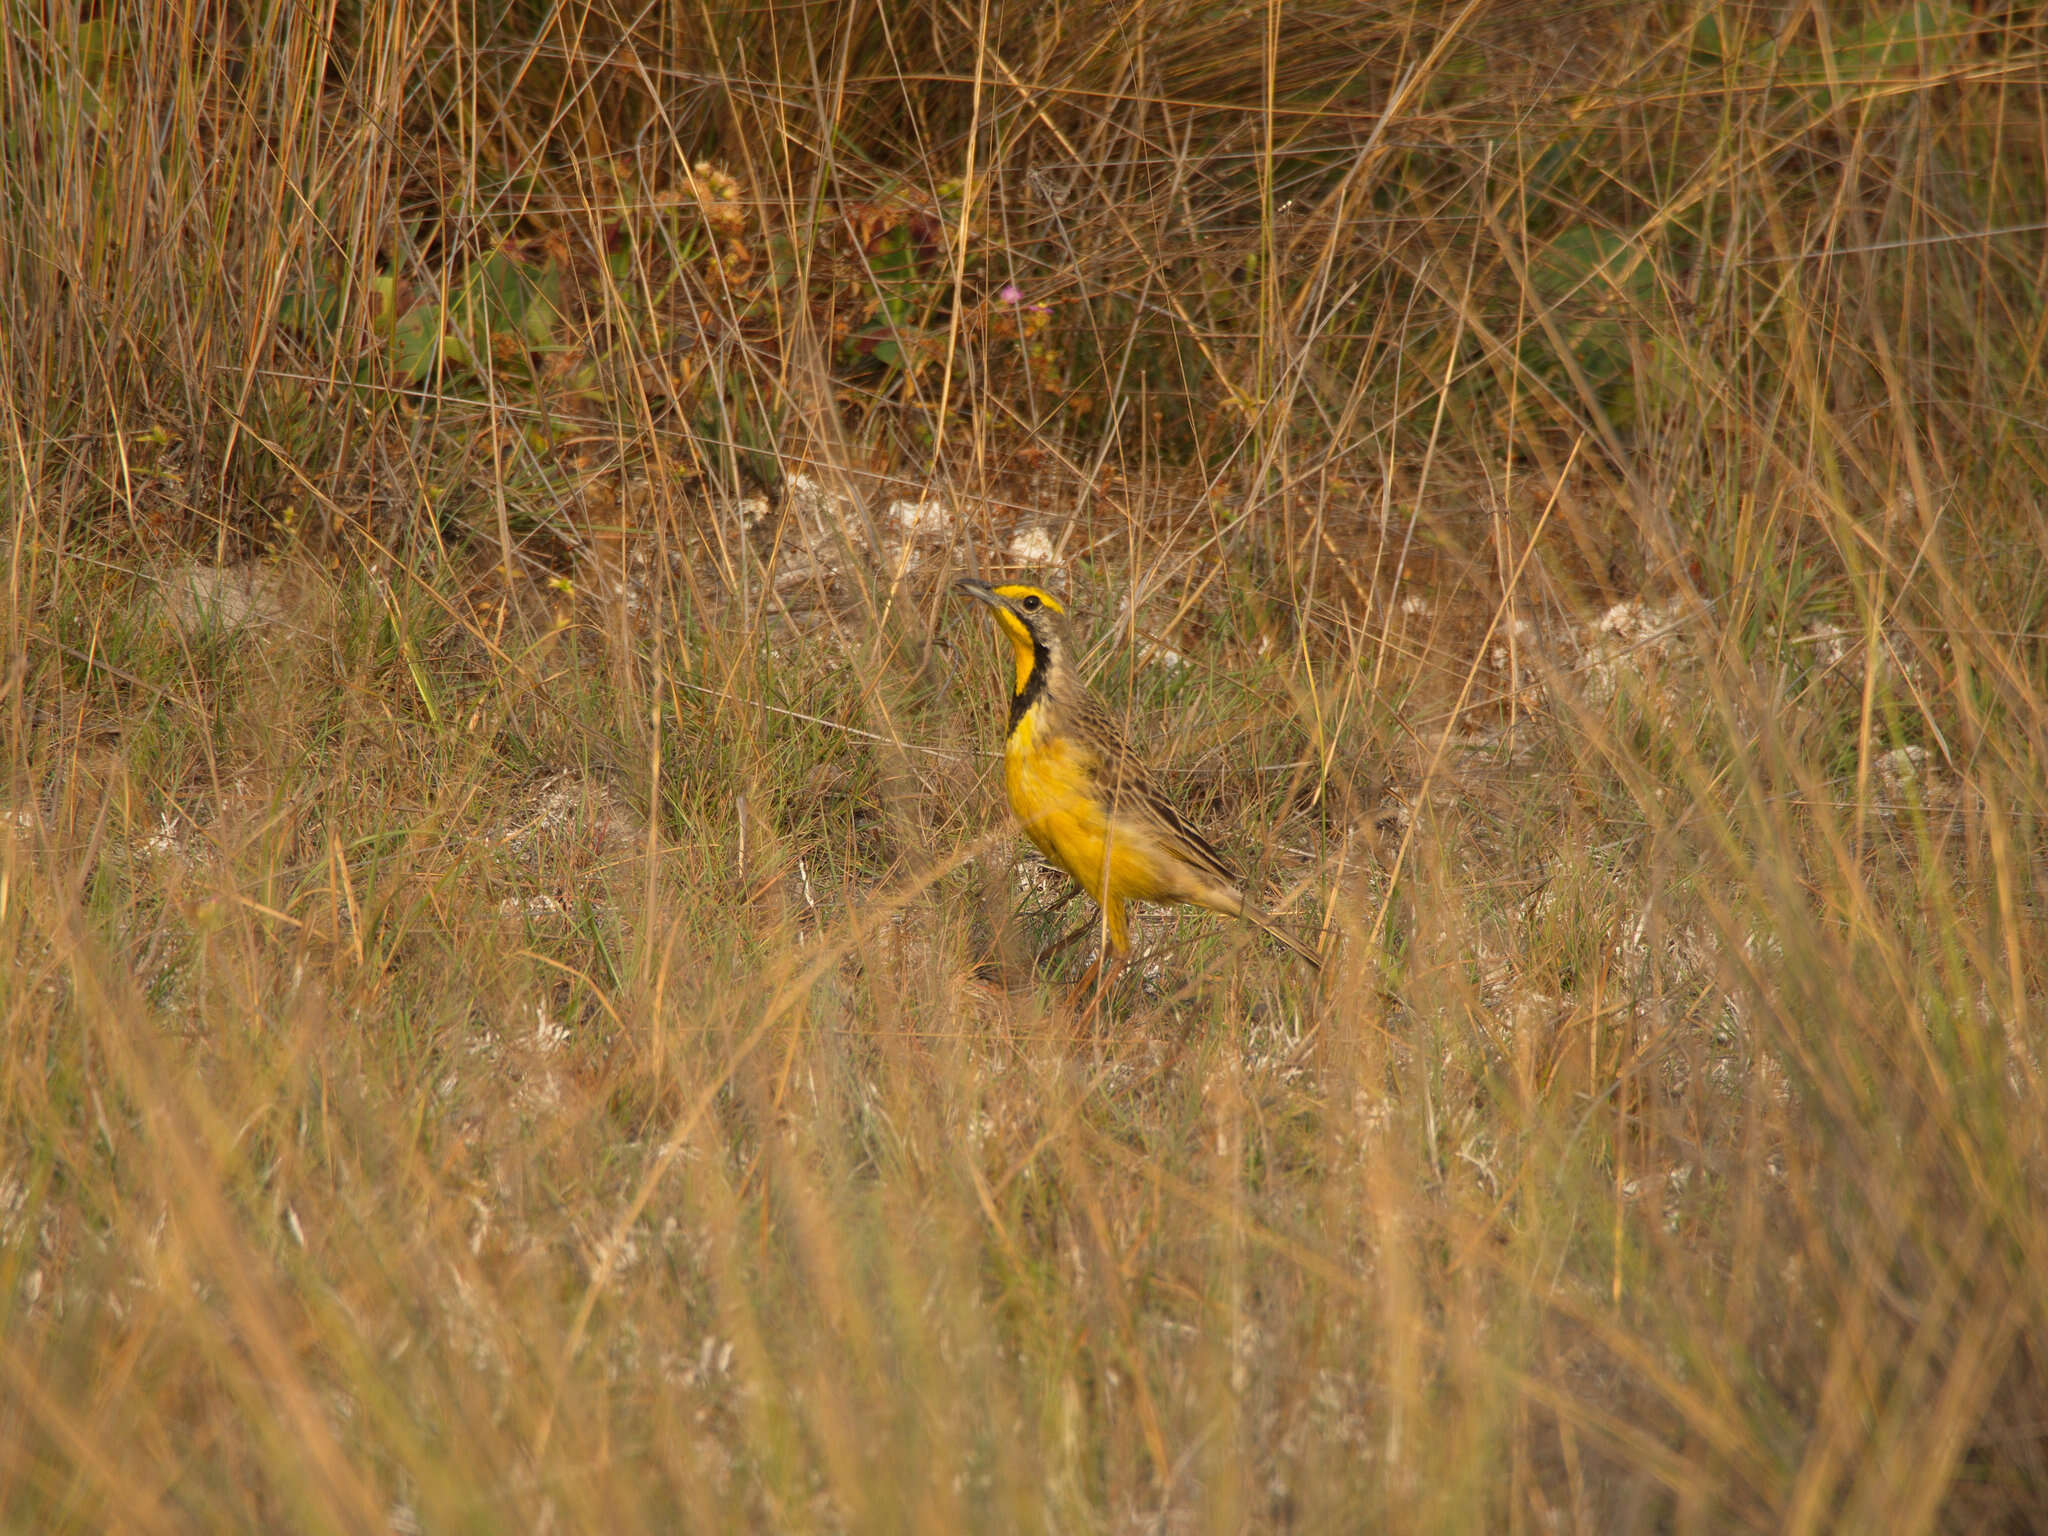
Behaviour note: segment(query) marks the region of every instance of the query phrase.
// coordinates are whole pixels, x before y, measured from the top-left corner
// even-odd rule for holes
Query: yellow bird
[[[1065,632],[1063,604],[1039,587],[962,579],[954,589],[987,604],[1014,651],[1015,677],[1004,756],[1007,796],[1027,835],[1052,862],[1073,877],[1101,906],[1108,945],[1072,995],[1097,979],[1103,988],[1126,960],[1129,946],[1126,904],[1129,900],[1189,903],[1253,922],[1315,967],[1321,963],[1317,952],[1275,926],[1246,896],[1240,881],[1217,851],[1169,802],[1105,708],[1075,670]],[[1113,952],[1115,963],[1106,975],[1101,968]]]

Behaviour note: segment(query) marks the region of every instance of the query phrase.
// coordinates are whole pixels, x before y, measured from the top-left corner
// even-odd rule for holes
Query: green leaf
[[[429,375],[433,369],[442,339],[439,309],[429,304],[420,304],[399,318],[391,328],[391,354],[394,370],[407,380],[418,381]]]
[[[1602,397],[1603,406],[1618,417],[1632,416],[1635,406],[1628,330],[1655,302],[1659,288],[1653,266],[1629,240],[1614,232],[1578,222],[1562,231],[1530,266],[1530,284],[1552,314],[1588,384]]]
[[[1962,43],[1972,27],[1968,13],[1951,6],[1921,2],[1888,16],[1876,16],[1854,31],[1836,38],[1835,61],[1839,74],[1865,80],[1892,75],[1924,62],[1935,70],[1951,67],[1960,56]]]

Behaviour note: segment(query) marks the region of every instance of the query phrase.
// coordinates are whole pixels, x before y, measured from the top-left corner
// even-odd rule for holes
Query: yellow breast
[[[1111,837],[1108,809],[1096,776],[1101,763],[1093,752],[1070,737],[1046,729],[1045,712],[1041,706],[1028,711],[1007,740],[1004,775],[1009,800],[1027,835],[1051,861],[1071,875],[1103,905],[1126,898],[1158,899],[1171,882],[1162,870],[1155,840],[1123,818]]]

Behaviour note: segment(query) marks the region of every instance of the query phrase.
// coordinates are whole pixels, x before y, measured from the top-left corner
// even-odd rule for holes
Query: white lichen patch
[[[547,892],[524,897],[507,897],[500,900],[496,909],[501,918],[514,921],[557,918],[567,916],[570,910],[569,905],[559,897]]]
[[[1885,751],[1874,758],[1872,767],[1887,813],[1895,813],[1915,804],[1928,808],[1950,804],[1955,799],[1955,785],[1925,746],[1907,745]]]
[[[949,535],[954,521],[952,510],[946,503],[935,500],[897,500],[889,503],[885,511],[885,519],[909,537],[931,537]]]
[[[1807,648],[1822,674],[1851,674],[1860,679],[1865,651],[1863,630],[1815,620],[1801,633],[1800,644]],[[1878,633],[1874,654],[1879,681],[1900,680],[1910,685],[1921,681],[1921,668],[1913,656],[1911,643],[1904,634],[1893,629]]]
[[[786,475],[783,486],[784,506],[799,519],[808,534],[831,534],[843,531],[853,510],[853,503],[849,498],[831,489],[811,474],[800,471]]]
[[[773,579],[774,590],[779,594],[785,594],[819,581],[828,581],[838,574],[836,565],[800,552],[789,554],[778,562]]]
[[[133,847],[133,854],[140,859],[186,858],[187,854],[186,841],[180,830],[177,818],[169,811],[162,812],[154,829],[137,839]]]
[[[600,856],[613,856],[638,844],[643,830],[604,784],[561,773],[544,780],[517,818],[486,831],[487,842],[517,857],[531,858],[544,842],[588,836]]]
[[[1637,597],[1611,606],[1581,640],[1583,689],[1589,701],[1602,704],[1613,697],[1625,681],[1645,681],[1670,657],[1671,643],[1679,629],[1681,610],[1679,602],[1652,605]]]
[[[1057,551],[1050,532],[1039,525],[1027,525],[1014,532],[1007,546],[1007,556],[1012,564],[1028,567],[1042,567],[1054,564],[1057,558]]]

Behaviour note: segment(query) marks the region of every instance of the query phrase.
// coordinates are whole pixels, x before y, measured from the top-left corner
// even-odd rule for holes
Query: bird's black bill
[[[989,584],[973,578],[961,578],[953,584],[953,591],[975,598],[993,607],[1001,608],[1007,605]]]

